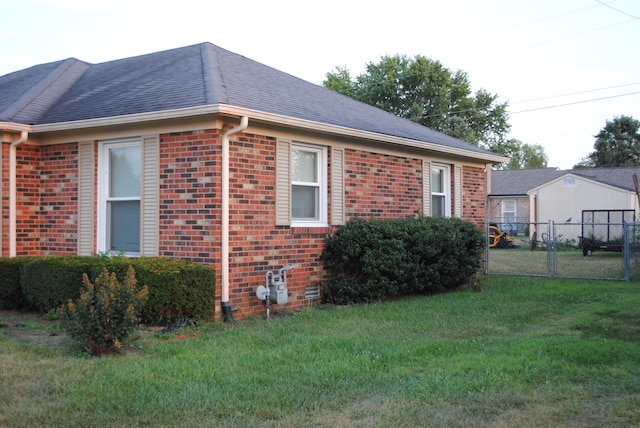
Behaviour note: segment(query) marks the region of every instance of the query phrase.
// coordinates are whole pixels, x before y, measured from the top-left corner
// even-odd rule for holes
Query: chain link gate
[[[485,254],[485,270],[487,274],[616,280],[640,280],[640,223],[573,223],[569,222],[557,223],[551,221],[544,223],[533,223],[521,222],[507,223],[487,222],[486,227],[487,246]]]

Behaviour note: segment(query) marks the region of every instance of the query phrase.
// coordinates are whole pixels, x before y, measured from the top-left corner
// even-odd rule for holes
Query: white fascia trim
[[[312,121],[258,111],[250,111],[230,106],[222,106],[221,113],[233,115],[249,115],[253,120],[269,122],[326,133],[375,141],[385,142],[402,146],[423,149],[460,156],[469,157],[482,160],[499,163],[508,162],[509,158],[497,155],[486,155],[471,151],[444,146],[437,144],[372,132]]]
[[[31,126],[32,133],[63,131],[77,129],[139,123],[140,122],[155,121],[205,115],[218,114],[242,117],[247,116],[254,120],[319,132],[374,141],[385,142],[402,146],[428,150],[497,163],[507,162],[509,158],[498,155],[481,154],[476,152],[444,146],[432,143],[350,128],[313,121],[301,119],[223,104],[216,104],[203,106],[111,117]]]
[[[31,133],[32,131],[32,127],[33,126],[24,124],[12,122],[0,122],[0,131],[17,132],[23,132],[25,131]]]

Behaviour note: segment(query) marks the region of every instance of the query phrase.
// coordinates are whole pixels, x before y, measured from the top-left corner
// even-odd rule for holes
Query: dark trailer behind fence
[[[634,223],[636,218],[636,214],[635,210],[629,209],[620,209],[616,210],[582,210],[582,233],[580,237],[579,247],[582,248],[583,256],[591,256],[593,252],[597,250],[608,251],[623,251],[624,247],[624,224],[629,223]],[[636,237],[632,236],[631,243],[635,245]]]

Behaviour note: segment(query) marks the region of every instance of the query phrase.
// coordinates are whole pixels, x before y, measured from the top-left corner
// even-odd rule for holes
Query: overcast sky
[[[551,166],[568,169],[593,150],[594,135],[617,116],[628,115],[640,120],[640,0],[397,0],[389,1],[365,0],[286,1],[282,0],[207,1],[119,0],[21,0],[2,3],[3,24],[0,28],[0,76],[35,65],[73,57],[92,64],[204,42],[211,43],[313,83],[321,84],[326,74],[337,66],[346,66],[354,76],[363,72],[368,62],[378,62],[383,55],[425,56],[439,61],[447,68],[467,72],[475,90],[483,88],[499,96],[499,101],[509,103],[511,138],[544,146]]]

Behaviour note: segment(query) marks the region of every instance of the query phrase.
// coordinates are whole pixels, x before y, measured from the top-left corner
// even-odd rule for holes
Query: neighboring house
[[[488,203],[488,220],[503,224],[507,229],[509,223],[548,222],[582,222],[582,210],[640,210],[633,177],[634,173],[640,176],[640,168],[607,168],[564,170],[546,168],[540,169],[506,170],[492,171]]]
[[[319,257],[326,237],[352,217],[403,217],[415,214],[460,216],[482,225],[486,216],[486,169],[507,159],[207,43],[93,65],[73,58],[36,66],[0,77],[0,102],[2,218],[1,253],[3,257],[125,252],[129,256],[161,256],[183,258],[212,265],[218,273],[216,317],[242,316],[264,310],[264,303],[256,298],[255,289],[265,283],[265,273],[290,263],[295,268],[288,272],[288,308],[299,308],[317,302],[324,273]]]
[[[530,209],[536,205],[530,203],[529,190],[562,175],[563,171],[553,168],[543,168],[539,169],[497,170],[490,171],[490,178],[487,209],[488,213],[488,220],[499,224],[501,229],[510,230],[517,227],[517,233],[523,233],[526,227],[522,223],[531,222],[535,215]],[[521,223],[516,225],[513,223]]]

